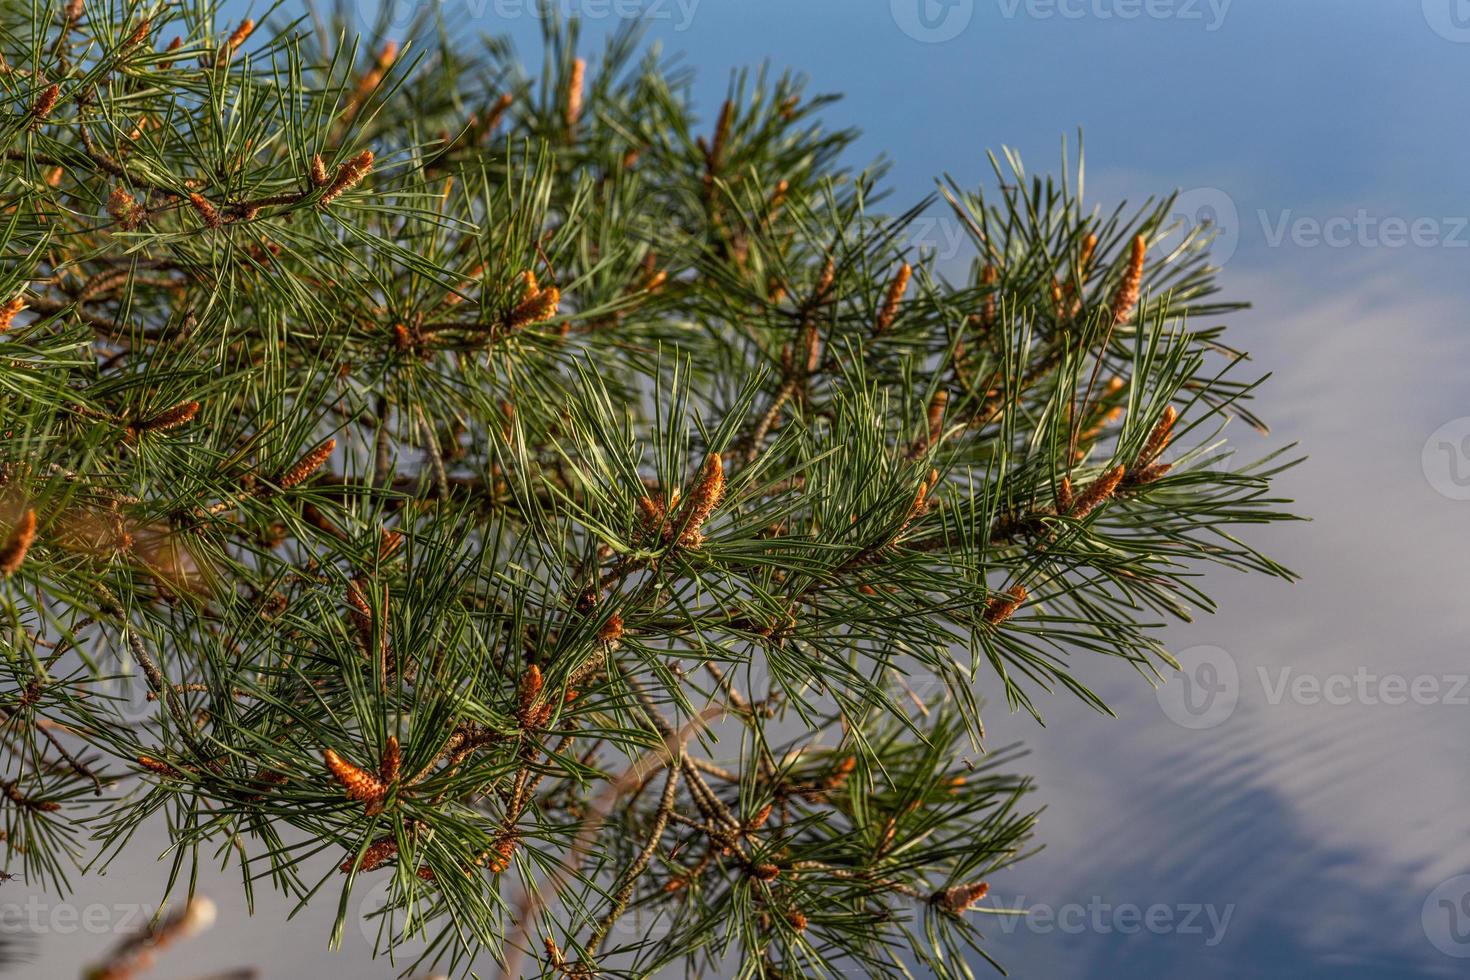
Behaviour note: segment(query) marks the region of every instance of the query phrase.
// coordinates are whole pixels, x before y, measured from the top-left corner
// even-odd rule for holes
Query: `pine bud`
[[[745,828],[747,833],[759,830],[767,821],[772,812],[773,808],[772,804],[767,803],[746,823]]]
[[[696,548],[703,542],[702,527],[718,505],[724,493],[724,473],[720,454],[712,452],[708,455],[699,475],[689,493],[679,519],[674,523],[679,535],[679,543],[685,547]]]
[[[1085,518],[1098,506],[1112,497],[1126,472],[1124,467],[1118,466],[1097,478],[1075,502],[1069,513],[1078,520]]]
[[[496,840],[487,856],[487,865],[490,871],[495,874],[501,874],[508,870],[512,862],[516,846],[516,839],[513,834],[503,833]]]
[[[151,19],[145,17],[125,41],[123,46],[125,49],[141,43],[147,38],[151,30]],[[75,0],[76,7],[80,10],[81,4],[81,0]]]
[[[585,59],[577,58],[572,64],[568,78],[566,92],[566,121],[568,129],[575,128],[581,116],[583,108],[584,86],[586,63]]]
[[[753,865],[749,869],[750,875],[760,881],[771,881],[780,876],[780,869],[776,865],[767,863],[762,863]]]
[[[114,187],[110,194],[106,209],[109,215],[114,218],[124,230],[135,230],[147,218],[147,210],[139,204],[129,192],[121,187]]]
[[[989,889],[987,882],[980,882],[956,886],[943,890],[934,896],[933,901],[946,911],[958,915],[970,910],[974,905],[985,898]]]
[[[981,326],[987,329],[994,325],[996,319],[997,295],[995,290],[991,289],[987,292],[983,302],[981,320]],[[982,270],[980,280],[982,285],[993,287],[998,281],[999,276],[998,271],[994,265],[986,264]]]
[[[899,304],[908,287],[912,272],[911,264],[904,262],[888,286],[885,298],[874,325],[874,335],[884,332],[892,323],[896,316]]]
[[[326,463],[335,448],[335,438],[329,438],[328,440],[305,455],[276,481],[278,486],[283,490],[291,489],[302,483]]]
[[[156,774],[169,778],[183,778],[183,773],[175,767],[165,762],[146,755],[139,755],[136,760],[140,766]]]
[[[514,307],[506,319],[506,327],[513,330],[528,325],[547,321],[557,314],[559,303],[559,290],[554,286],[530,294]]]
[[[135,432],[158,431],[167,431],[184,425],[196,418],[201,406],[198,401],[187,401],[174,406],[149,418],[137,422],[131,427]]]
[[[1177,410],[1170,404],[1165,409],[1131,468],[1139,470],[1153,463],[1169,444],[1177,417]]]
[[[378,805],[386,794],[388,787],[374,774],[358,767],[341,758],[334,750],[329,748],[324,751],[324,760],[331,775],[342,785],[349,799],[367,802],[370,813],[375,812]]]
[[[350,858],[339,865],[339,870],[344,874],[351,873],[355,863],[360,872],[369,872],[375,870],[398,853],[398,846],[395,838],[391,836],[384,836],[373,841],[363,853],[360,861]]]
[[[517,704],[517,718],[523,728],[532,727],[539,713],[535,707],[544,683],[541,669],[536,665],[531,663],[523,674],[518,685]]]
[[[401,751],[398,739],[393,735],[388,735],[380,764],[379,777],[384,784],[391,785],[399,778],[401,765]]]
[[[208,227],[217,229],[223,224],[222,219],[217,209],[202,195],[196,192],[191,192],[188,196],[189,201]]]
[[[313,184],[318,187],[327,185],[331,179],[323,159],[320,154],[313,154],[310,163],[310,178]]]
[[[37,516],[34,509],[27,509],[13,528],[9,536],[0,548],[0,575],[9,579],[21,566],[34,540],[37,524]]]
[[[598,635],[598,641],[609,644],[617,644],[623,635],[624,629],[624,620],[620,613],[613,612],[599,630]]]
[[[514,102],[514,97],[509,93],[503,93],[488,112],[484,124],[484,131],[487,135],[493,131]]]
[[[1133,241],[1128,265],[1110,303],[1110,309],[1115,323],[1124,323],[1132,317],[1140,294],[1147,244],[1144,235],[1137,235]]]
[[[1023,585],[1017,584],[1004,593],[992,597],[988,600],[983,616],[986,623],[992,626],[997,626],[1010,619],[1026,600],[1029,594]]]
[[[808,927],[808,919],[799,909],[791,909],[787,915],[787,920],[794,930],[798,932],[804,932]]]
[[[60,92],[60,86],[53,83],[40,93],[31,106],[29,128],[34,129],[38,127],[49,117],[58,101]]]
[[[1066,513],[1070,511],[1074,502],[1074,492],[1069,476],[1063,476],[1059,482],[1057,492],[1057,509],[1059,513]]]
[[[371,171],[374,161],[374,153],[370,150],[366,150],[341,165],[331,183],[323,193],[318,203],[321,206],[326,206],[357,184]]]
[[[0,306],[0,333],[7,331],[11,327],[16,316],[27,307],[24,301],[24,292],[22,291]]]
[[[226,42],[227,48],[232,52],[240,47],[249,37],[253,32],[255,25],[253,19],[246,18],[240,24],[229,36]]]

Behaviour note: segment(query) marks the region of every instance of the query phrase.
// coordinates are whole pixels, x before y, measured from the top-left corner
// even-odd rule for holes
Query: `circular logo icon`
[[[1448,956],[1458,958],[1470,958],[1470,874],[1463,874],[1451,878],[1437,886],[1425,900],[1421,913],[1421,922],[1425,935],[1436,949]]]
[[[357,906],[358,923],[361,934],[374,950],[385,949],[390,945],[394,923],[392,914],[389,910],[393,877],[389,876],[381,879],[363,892]]]
[[[1232,656],[1222,648],[1214,646],[1195,646],[1179,652],[1176,657],[1181,666],[1181,670],[1156,689],[1156,696],[1166,716],[1181,727],[1196,730],[1216,727],[1230,718],[1238,702],[1240,689],[1238,668]]]
[[[1431,487],[1446,498],[1459,501],[1470,500],[1470,417],[1461,417],[1452,420],[1437,428],[1425,442],[1421,455],[1422,471]]]
[[[966,29],[974,15],[974,0],[890,0],[890,7],[893,19],[900,29],[911,38],[924,43],[938,43],[952,40]]]
[[[1181,191],[1176,197],[1162,225],[1165,236],[1161,247],[1170,251],[1187,241],[1209,247],[1210,260],[1213,265],[1224,266],[1234,254],[1239,244],[1241,227],[1238,209],[1232,197],[1220,188],[1202,187]]]
[[[1455,43],[1470,43],[1470,0],[1422,0],[1422,7],[1425,20],[1434,31],[1442,37]]]

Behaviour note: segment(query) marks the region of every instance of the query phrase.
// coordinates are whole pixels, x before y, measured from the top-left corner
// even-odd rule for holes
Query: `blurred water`
[[[1470,153],[1461,100],[1470,67],[1470,6],[1457,0],[890,0],[623,0],[587,0],[581,5],[593,36],[618,24],[617,11],[644,10],[654,35],[700,68],[703,104],[717,107],[730,68],[769,60],[809,71],[817,90],[848,93],[830,117],[866,130],[854,161],[888,153],[899,202],[924,196],[942,171],[973,184],[989,177],[982,151],[1004,143],[1020,148],[1033,170],[1055,170],[1059,136],[1086,130],[1089,198],[1106,203],[1175,188],[1222,225],[1227,295],[1256,303],[1235,321],[1234,340],[1274,375],[1257,402],[1275,432],[1265,439],[1242,426],[1232,435],[1249,454],[1299,440],[1312,458],[1281,482],[1314,521],[1253,539],[1305,577],[1291,588],[1218,572],[1207,583],[1222,612],[1169,632],[1191,671],[1158,695],[1135,676],[1105,669],[1088,675],[1122,717],[1103,719],[1060,697],[1046,704],[1048,727],[990,712],[995,745],[1024,738],[1041,788],[1043,853],[993,882],[995,903],[1036,913],[989,929],[996,955],[1019,976],[1464,976],[1470,949],[1470,853],[1470,786],[1462,763],[1470,709],[1463,588],[1469,580],[1470,448],[1470,363],[1467,175]],[[268,900],[247,920],[237,879],[227,875],[208,890],[222,905],[221,925],[168,976],[253,963],[268,977],[296,977],[309,968],[356,976],[392,975],[350,928],[344,953],[324,953],[330,900],[285,923],[286,909]],[[165,870],[143,846],[80,895],[108,909],[157,897]],[[109,935],[59,927],[44,914],[37,975],[69,977],[110,943]],[[508,32],[533,52],[538,24],[516,0],[483,0],[455,20],[466,31]],[[17,881],[0,890],[5,902],[25,900]]]

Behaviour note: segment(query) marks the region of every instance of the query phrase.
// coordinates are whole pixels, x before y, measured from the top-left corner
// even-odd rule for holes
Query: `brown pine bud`
[[[541,669],[536,665],[531,663],[523,674],[518,685],[517,704],[517,717],[523,727],[532,727],[539,713],[535,707],[544,683]]]
[[[9,579],[21,566],[34,540],[37,526],[37,516],[34,509],[27,509],[13,528],[9,536],[0,548],[0,575]]]
[[[557,314],[559,303],[559,290],[555,287],[548,287],[529,294],[514,307],[506,318],[505,324],[508,329],[518,329],[527,325],[539,323],[549,320]],[[531,281],[534,286],[534,276]]]
[[[1011,618],[1029,596],[1024,585],[1016,584],[1000,595],[992,596],[987,602],[983,617],[986,623],[992,626],[997,626]]]
[[[374,161],[374,153],[370,150],[365,150],[340,166],[330,185],[326,189],[317,203],[321,206],[326,206],[357,184],[371,171]]]
[[[1119,466],[1098,477],[1074,503],[1069,515],[1079,520],[1086,517],[1098,506],[1112,497],[1126,472],[1125,467]]]
[[[599,630],[598,638],[602,643],[617,644],[624,632],[624,620],[620,613],[613,612]]]
[[[323,159],[320,154],[313,154],[310,163],[310,178],[313,185],[320,187],[328,184],[331,179]]]
[[[855,756],[847,756],[838,763],[824,781],[824,788],[828,790],[838,789],[846,782],[856,767],[857,761]]]
[[[31,107],[29,128],[34,129],[38,127],[47,119],[54,109],[58,101],[60,92],[60,86],[53,83],[41,92],[34,101]]]
[[[829,256],[825,261],[818,279],[817,286],[814,296],[816,302],[825,302],[833,287],[835,278],[835,261]]]
[[[799,909],[791,909],[787,915],[787,920],[794,930],[798,932],[804,932],[808,927],[808,919]]]
[[[174,766],[162,761],[146,755],[139,755],[136,760],[140,766],[156,774],[169,778],[182,778],[184,774]]]
[[[896,316],[899,304],[907,290],[912,272],[910,264],[905,262],[900,267],[897,273],[888,286],[884,301],[879,311],[873,330],[874,334],[881,334],[891,325]]]
[[[110,193],[106,211],[125,230],[135,230],[147,218],[147,210],[139,204],[129,192],[120,187],[115,187]]]
[[[767,863],[753,865],[749,869],[750,875],[760,881],[770,881],[776,879],[780,874],[780,869],[776,865]]]
[[[484,131],[487,135],[493,131],[513,103],[514,97],[509,93],[503,93],[485,116]]]
[[[1177,410],[1170,404],[1165,409],[1135,461],[1132,468],[1136,470],[1140,470],[1152,464],[1168,445],[1172,435],[1172,431],[1177,419]]]
[[[375,870],[398,853],[398,846],[395,838],[391,836],[384,836],[373,841],[363,853],[360,861],[350,858],[339,865],[339,869],[343,874],[351,873],[355,863],[360,872],[369,872]]]
[[[145,17],[125,41],[123,47],[128,48],[141,43],[146,40],[151,30],[151,19]],[[80,9],[81,5],[80,0],[77,0],[76,6]]]
[[[1074,502],[1074,492],[1069,476],[1063,476],[1059,482],[1057,490],[1057,509],[1059,513],[1066,513],[1071,510]]]
[[[240,24],[228,37],[226,43],[227,49],[232,52],[240,47],[249,37],[253,32],[255,25],[253,19],[246,18]]]
[[[22,291],[0,306],[0,333],[7,331],[11,327],[16,316],[27,307],[24,301],[24,292]]]
[[[724,492],[724,474],[720,454],[711,452],[707,457],[698,477],[690,490],[680,516],[674,525],[679,534],[679,543],[685,547],[696,548],[703,542],[702,527],[719,504]]]
[[[979,882],[970,884],[955,886],[937,893],[933,898],[934,902],[946,911],[955,914],[961,914],[970,909],[977,903],[985,898],[988,893],[988,883]]]
[[[302,483],[326,463],[335,448],[335,438],[330,438],[325,442],[309,452],[275,481],[282,490],[290,489]]]
[[[1147,244],[1144,235],[1137,235],[1133,241],[1128,265],[1115,291],[1109,306],[1114,322],[1121,324],[1132,318],[1140,294]]]
[[[216,208],[202,195],[196,192],[192,192],[187,196],[190,202],[207,226],[211,228],[219,228],[223,223],[221,216]]]
[[[987,328],[992,327],[996,319],[997,295],[996,290],[992,289],[987,292],[983,302],[981,318],[981,326]],[[983,286],[993,286],[998,282],[999,274],[995,266],[988,264],[983,267],[980,279]]]
[[[747,822],[745,828],[747,832],[752,832],[760,829],[767,821],[773,810],[773,804],[767,803]]]
[[[402,544],[403,536],[401,532],[384,529],[381,534],[378,556],[379,561],[385,561],[393,555]]]
[[[167,431],[184,425],[196,418],[201,406],[198,401],[186,401],[136,423],[131,427],[135,432],[158,431]]]
[[[568,77],[566,92],[566,122],[569,130],[576,126],[581,116],[583,108],[584,88],[586,65],[585,59],[578,58],[573,61]]]
[[[370,813],[387,793],[388,787],[373,773],[358,767],[343,759],[333,750],[329,748],[323,752],[326,765],[331,774],[343,787],[348,798],[368,803]]]
[[[401,751],[398,739],[393,735],[388,735],[379,768],[379,778],[385,784],[390,785],[396,781],[399,777],[401,765]]]
[[[488,869],[495,874],[501,874],[508,870],[512,862],[516,846],[516,837],[511,834],[502,834],[497,838],[490,851],[486,856]]]

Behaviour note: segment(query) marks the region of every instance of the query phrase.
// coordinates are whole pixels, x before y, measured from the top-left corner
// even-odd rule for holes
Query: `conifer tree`
[[[906,212],[882,210],[883,166],[851,168],[852,131],[794,75],[739,73],[712,113],[692,104],[687,70],[625,30],[595,50],[551,17],[534,77],[502,40],[456,41],[428,17],[396,37],[356,38],[344,17],[277,8],[260,24],[224,21],[215,0],[71,0],[0,7],[0,574],[3,845],[29,880],[73,888],[130,844],[144,822],[167,822],[172,895],[181,901],[201,864],[235,865],[245,889],[338,905],[337,937],[369,887],[387,882],[377,946],[406,972],[645,976],[671,966],[705,976],[966,975],[983,959],[987,884],[1039,841],[1015,754],[987,744],[981,708],[1038,713],[1052,691],[1107,709],[1080,677],[1108,657],[1157,682],[1174,664],[1156,628],[1212,604],[1196,583],[1205,564],[1289,578],[1234,531],[1288,518],[1269,486],[1284,460],[1237,463],[1220,433],[1258,384],[1224,338],[1206,230],[1167,241],[1170,198],[1104,212],[1083,205],[1080,162],[1050,180],[994,156],[990,194],[948,179]],[[977,258],[960,276],[914,245],[915,218],[936,207],[965,232]]]

